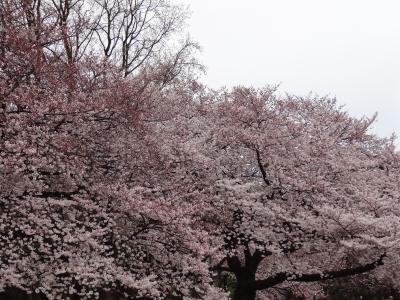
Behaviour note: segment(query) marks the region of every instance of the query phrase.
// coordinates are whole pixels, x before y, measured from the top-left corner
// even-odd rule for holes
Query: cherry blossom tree
[[[350,117],[333,99],[314,97],[276,96],[274,88],[257,89],[236,88],[229,92],[214,92],[194,81],[193,70],[198,64],[191,54],[196,45],[189,40],[176,52],[165,49],[166,41],[179,27],[183,15],[165,1],[90,1],[100,9],[87,6],[88,1],[0,0],[0,291],[4,297],[22,296],[37,299],[227,299],[227,294],[219,286],[224,275],[234,278],[234,300],[269,298],[271,288],[293,288],[308,282],[316,290],[318,282],[374,271],[378,278],[395,277],[394,262],[398,261],[399,195],[399,158],[391,139],[379,138],[367,132],[374,119]]]
[[[399,157],[396,153],[392,139],[381,139],[367,132],[374,118],[352,118],[338,106],[335,100],[326,98],[278,97],[274,95],[275,88],[257,89],[236,88],[231,93],[222,93],[219,100],[212,104],[209,149],[218,170],[218,177],[214,184],[214,208],[210,213],[209,220],[215,233],[222,241],[225,257],[214,265],[214,270],[233,274],[236,279],[234,299],[256,299],[256,294],[274,287],[283,287],[298,283],[316,282],[368,272],[398,260],[399,196]]]
[[[181,297],[213,299],[224,295],[211,281],[209,266],[204,258],[215,253],[209,234],[198,225],[197,219],[208,203],[198,191],[203,183],[197,181],[193,170],[202,170],[201,158],[190,147],[191,133],[190,120],[197,110],[192,104],[193,89],[180,84],[176,76],[165,78],[176,67],[183,68],[179,60],[165,60],[159,69],[150,65],[128,79],[121,73],[118,65],[100,63],[94,58],[88,56],[78,61],[69,59],[69,54],[38,48],[37,39],[32,37],[30,28],[19,22],[26,12],[12,2],[2,2],[0,106],[0,283],[1,297],[11,298],[17,295],[35,299],[90,299],[94,298],[111,299],[131,298],[138,299],[164,299],[168,297]],[[50,35],[57,36],[62,28],[57,27]],[[180,60],[187,54],[179,54]]]

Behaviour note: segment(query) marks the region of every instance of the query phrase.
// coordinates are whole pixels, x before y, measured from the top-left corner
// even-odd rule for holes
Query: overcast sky
[[[202,80],[214,89],[223,86],[245,85],[258,87],[270,84],[280,84],[280,91],[303,95],[313,92],[322,95],[334,96],[354,116],[371,115],[378,111],[378,121],[372,130],[382,136],[387,136],[394,132],[400,133],[400,0],[220,0],[176,0],[176,2],[189,6],[191,13],[187,29],[193,39],[200,43],[203,49],[198,58],[207,66],[207,73]]]

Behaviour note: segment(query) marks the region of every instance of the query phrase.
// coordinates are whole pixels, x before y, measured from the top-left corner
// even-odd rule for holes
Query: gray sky
[[[225,86],[243,85],[259,87],[269,84],[280,84],[280,91],[303,95],[313,92],[322,95],[336,96],[338,100],[354,116],[371,115],[378,111],[378,121],[372,130],[382,136],[387,136],[394,132],[400,133],[400,0],[220,0],[174,0],[188,6],[192,13],[188,23],[188,33],[204,48],[198,57],[207,66],[207,73],[203,78],[205,83],[214,88]]]

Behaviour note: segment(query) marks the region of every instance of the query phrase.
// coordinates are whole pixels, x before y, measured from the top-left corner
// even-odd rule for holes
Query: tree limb
[[[355,275],[365,273],[371,271],[384,264],[383,260],[386,256],[386,253],[384,253],[376,260],[372,262],[358,267],[348,268],[336,271],[327,271],[322,273],[308,274],[299,275],[297,276],[289,273],[283,272],[275,274],[275,275],[263,280],[259,280],[255,281],[253,288],[256,290],[261,290],[269,288],[286,281],[307,282],[323,281],[336,278],[340,278]]]

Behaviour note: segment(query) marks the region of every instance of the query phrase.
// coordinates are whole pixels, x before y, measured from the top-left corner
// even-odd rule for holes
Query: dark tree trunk
[[[227,258],[227,263],[229,268],[231,272],[235,274],[236,279],[236,283],[234,295],[233,300],[256,300],[256,275],[258,267],[263,258],[262,254],[258,251],[255,251],[252,255],[248,247],[244,252],[244,261],[242,261],[237,257],[231,257]]]
[[[243,285],[238,282],[237,286],[236,287],[233,300],[255,300],[256,298],[256,292],[254,289],[250,289],[244,285]]]
[[[0,299],[20,300],[47,300],[47,298],[42,294],[28,294],[24,291],[17,288],[11,287],[6,287],[4,291],[0,292]]]
[[[250,266],[246,266],[242,268],[241,267],[240,271],[235,272],[236,279],[237,281],[235,289],[234,296],[233,300],[255,300],[256,298],[256,291],[254,287],[254,285],[256,277],[256,269],[255,269]]]

